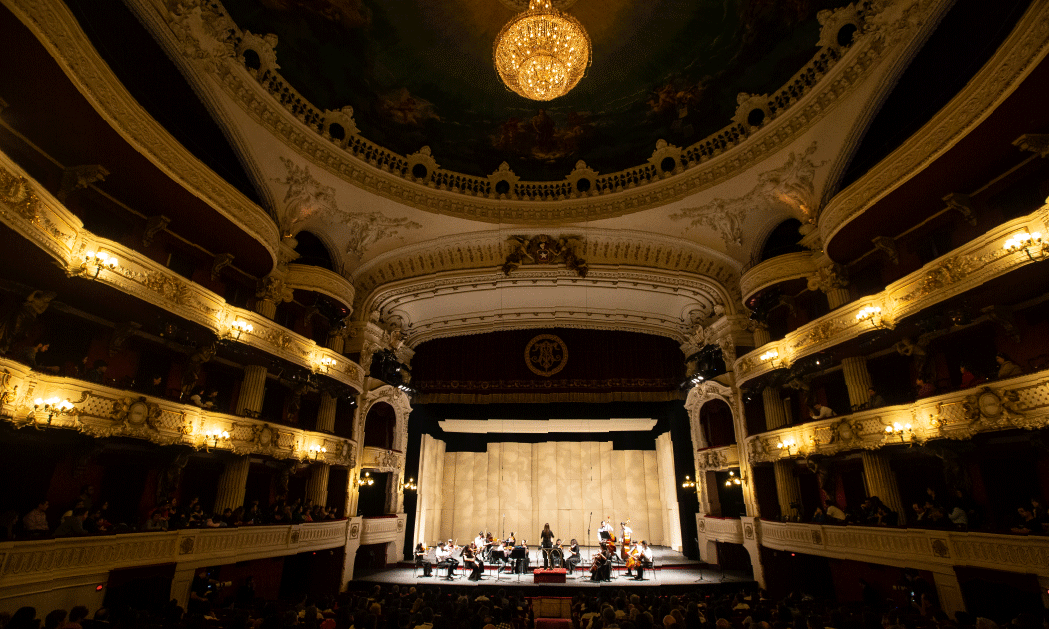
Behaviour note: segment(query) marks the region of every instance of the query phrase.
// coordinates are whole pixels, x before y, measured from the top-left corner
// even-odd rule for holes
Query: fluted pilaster
[[[342,334],[335,334],[327,336],[326,347],[337,353],[342,354],[344,350],[345,338]]]
[[[236,456],[227,462],[218,480],[214,511],[220,513],[226,508],[235,509],[243,505],[250,465],[249,456]]]
[[[866,359],[862,357],[852,357],[842,359],[841,364],[852,408],[857,408],[866,404],[869,400],[868,388],[872,385],[872,381],[866,365]],[[844,415],[848,410],[836,410]]]
[[[896,476],[891,468],[886,454],[879,452],[866,450],[861,452],[864,480],[868,496],[877,496],[885,505],[899,514],[899,525],[905,524],[905,512],[900,495]]]
[[[265,394],[266,380],[268,372],[266,366],[252,365],[244,366],[244,375],[241,385],[236,408],[236,414],[244,414],[244,411],[260,412],[262,408]]]
[[[317,417],[316,430],[320,432],[326,432],[330,433],[334,432],[335,421],[337,405],[337,400],[326,392],[322,392]]]
[[[277,305],[274,301],[265,298],[256,300],[254,307],[255,312],[271,320],[275,317]]]
[[[801,498],[799,482],[794,473],[794,462],[790,460],[775,461],[773,466],[778,500],[781,515],[792,519],[795,515],[801,516],[801,512],[797,512],[790,506],[793,502],[800,504]]]
[[[766,428],[769,430],[774,430],[786,425],[786,416],[782,399],[779,393],[779,389],[775,387],[766,387],[762,392],[763,405],[766,422]]]
[[[312,500],[315,505],[327,506],[328,481],[329,481],[330,466],[325,463],[316,463],[312,465],[310,470],[311,474],[306,487],[306,498]]]
[[[840,307],[850,302],[851,300],[851,294],[847,288],[833,288],[825,292],[829,306],[832,310]]]
[[[755,348],[760,347],[770,342],[771,342],[771,336],[767,327],[762,326],[756,328],[753,333]]]

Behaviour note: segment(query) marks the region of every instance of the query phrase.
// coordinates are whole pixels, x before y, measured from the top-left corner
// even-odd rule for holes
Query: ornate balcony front
[[[70,276],[100,283],[159,307],[211,330],[218,338],[247,345],[332,378],[359,391],[363,390],[364,370],[347,358],[283,327],[271,320],[254,312],[230,306],[217,294],[183,278],[146,256],[115,242],[101,238],[85,230],[81,221],[31,178],[6,155],[0,152],[0,221],[47,253]],[[116,265],[112,267],[98,264],[96,256],[99,252],[116,259]],[[251,332],[239,331],[234,324],[240,322],[251,324]]]
[[[745,541],[742,523],[739,518],[725,518],[697,515],[697,529],[700,536],[712,541],[741,544]]]
[[[1049,425],[1049,372],[1042,371],[922,399],[912,404],[882,407],[784,428],[747,438],[744,449],[748,458],[752,463],[816,454],[831,455],[844,451],[878,449],[886,446],[925,442],[934,439],[967,439],[978,433],[1014,429],[1039,429]]]
[[[740,462],[739,449],[735,443],[730,445],[716,448],[710,448],[698,451],[695,456],[696,462],[696,471],[698,472],[726,470],[733,467],[738,467]]]
[[[79,380],[31,371],[26,365],[0,357],[0,406],[4,420],[19,428],[31,427],[39,430],[58,429],[73,430],[96,437],[123,437],[141,439],[162,445],[180,444],[202,449],[224,450],[240,454],[257,454],[280,459],[316,460],[335,465],[355,467],[356,442],[331,435],[271,424],[265,421],[208,411],[197,407]],[[63,407],[60,401],[69,401],[69,407]]]
[[[406,514],[402,513],[394,515],[364,518],[360,545],[380,544],[403,541],[406,522]]]
[[[0,597],[13,588],[63,578],[92,575],[104,575],[113,569],[160,564],[184,564],[195,567],[290,555],[344,546],[347,542],[348,520],[286,526],[260,526],[214,529],[189,529],[166,532],[155,532],[0,543]]]
[[[788,367],[800,358],[823,351],[878,328],[893,328],[898,321],[1025,266],[1038,263],[1038,258],[1029,255],[1024,249],[1008,250],[1003,247],[1004,243],[1019,233],[1043,232],[1049,221],[1049,205],[1044,205],[1035,212],[997,226],[981,236],[886,287],[882,292],[854,301],[787,334],[784,339],[766,344],[737,359],[733,366],[737,386],[775,369]],[[861,311],[873,307],[880,309],[875,316],[863,317]]]
[[[781,255],[759,263],[744,273],[739,281],[744,304],[758,292],[780,283],[796,279],[805,278],[816,273],[815,259],[819,254],[808,251]]]
[[[342,275],[321,267],[299,264],[289,264],[285,282],[288,287],[323,294],[336,300],[348,307],[352,308],[354,302],[355,290],[353,284]]]
[[[847,526],[824,526],[808,524],[761,521],[760,526],[760,544],[768,548],[834,558],[929,570],[936,572],[951,571],[953,566],[962,565],[1014,572],[1021,571],[1049,577],[1049,538],[1042,537],[934,530]]]

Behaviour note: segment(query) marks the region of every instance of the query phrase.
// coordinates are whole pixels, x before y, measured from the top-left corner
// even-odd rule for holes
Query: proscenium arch
[[[359,421],[355,431],[356,441],[364,448],[365,424],[372,409],[376,404],[383,403],[393,408],[395,422],[390,449],[404,453],[407,443],[408,418],[412,409],[407,396],[404,392],[390,385],[384,385],[365,395],[361,396],[362,400],[358,413]]]
[[[727,405],[731,413],[734,426],[738,420],[738,410],[735,403],[735,395],[730,387],[711,381],[693,387],[689,392],[684,406],[689,415],[694,452],[709,446],[703,433],[700,421],[700,413],[703,406],[713,400],[718,400]]]

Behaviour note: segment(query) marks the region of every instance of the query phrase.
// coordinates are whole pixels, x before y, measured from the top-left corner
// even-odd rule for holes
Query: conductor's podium
[[[566,583],[566,578],[567,570],[563,568],[555,568],[551,569],[536,569],[533,571],[534,583]]]

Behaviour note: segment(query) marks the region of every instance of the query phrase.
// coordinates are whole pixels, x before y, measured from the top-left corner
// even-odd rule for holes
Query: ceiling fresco
[[[277,56],[281,74],[313,104],[325,110],[351,105],[362,136],[399,153],[411,154],[427,144],[442,168],[482,176],[495,171],[504,160],[525,180],[562,180],[580,159],[599,172],[613,172],[645,162],[660,138],[680,146],[688,146],[728,124],[735,110],[738,92],[765,93],[778,89],[815,54],[819,31],[817,11],[848,4],[841,0],[578,0],[571,9],[593,40],[593,63],[583,81],[568,95],[543,104],[527,100],[503,87],[491,62],[494,37],[515,13],[499,0],[224,0],[223,4],[241,29],[278,35]]]

